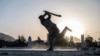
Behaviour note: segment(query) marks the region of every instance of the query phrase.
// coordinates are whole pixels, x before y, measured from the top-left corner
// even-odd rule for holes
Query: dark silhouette
[[[66,26],[62,32],[60,33],[60,37],[64,37],[65,34],[67,30],[72,31],[71,29]]]
[[[56,15],[58,14],[51,13],[47,11],[43,11],[46,13],[44,15],[40,15],[39,18],[40,20],[42,25],[47,29],[49,33],[48,34],[48,39],[50,47],[48,50],[53,50],[53,46],[55,39],[59,37],[59,30],[56,25],[56,24],[51,21],[50,18],[51,20],[51,15],[55,15],[56,16],[61,17],[61,15]],[[48,16],[46,19],[45,16]]]
[[[87,36],[85,40],[87,48],[88,47],[92,47],[93,45],[93,37],[89,36]]]
[[[33,45],[39,44],[40,45],[46,44],[45,43],[38,35],[37,40],[33,41]]]
[[[55,14],[47,11],[43,11],[46,13],[44,15],[40,15],[39,18],[41,23],[48,31],[48,35],[46,36],[48,36],[47,40],[50,46],[51,47],[47,50],[53,50],[53,46],[56,42],[56,44],[61,42],[64,41],[66,43],[65,39],[63,38],[67,30],[72,31],[70,28],[66,27],[64,29],[61,33],[59,33],[59,29],[57,28],[56,24],[51,21],[50,18],[51,20],[51,15],[58,16],[56,17],[61,17],[61,15]],[[45,17],[48,16],[47,18]],[[64,45],[65,45],[65,44],[64,43]]]
[[[61,33],[60,33],[58,38],[56,40],[54,44],[56,45],[54,46],[67,46],[67,44],[68,44],[66,39],[64,37],[66,32],[68,31],[72,31],[70,28],[66,27],[65,27]]]

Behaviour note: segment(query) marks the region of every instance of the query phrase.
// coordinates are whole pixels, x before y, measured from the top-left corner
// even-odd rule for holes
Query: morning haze
[[[66,26],[60,26],[59,21],[61,24],[61,21],[64,22],[67,22],[67,20],[75,20],[79,22],[81,22],[81,23],[84,28],[84,32],[82,33],[88,34],[94,37],[94,39],[98,39],[100,36],[100,23],[99,25],[100,17],[100,0],[8,0],[10,1],[6,0],[0,0],[0,32],[8,34],[14,37],[14,38],[18,38],[18,35],[24,35],[27,39],[29,35],[31,36],[34,41],[35,38],[36,40],[39,35],[42,39],[46,40],[47,34],[48,33],[46,29],[41,25],[39,20],[38,17],[39,15],[44,14],[43,10],[47,10],[55,13],[61,14],[62,16],[63,17],[59,18],[52,16],[52,20],[56,25],[57,23],[57,25],[60,30],[60,33],[62,29],[60,28],[64,27],[63,28]],[[61,20],[66,20],[64,21]],[[77,25],[76,28],[78,27]],[[67,27],[67,24],[66,25]]]

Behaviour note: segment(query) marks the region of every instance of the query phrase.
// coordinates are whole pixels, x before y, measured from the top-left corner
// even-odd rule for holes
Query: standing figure
[[[28,41],[28,47],[32,47],[32,40],[31,36],[29,36]]]
[[[53,45],[55,41],[55,39],[59,37],[59,30],[56,25],[56,24],[51,21],[50,18],[51,20],[51,15],[55,15],[56,16],[61,17],[61,15],[56,15],[58,14],[51,13],[47,11],[43,11],[46,13],[44,15],[40,15],[39,18],[42,25],[47,29],[48,33],[48,41],[50,46],[48,50],[53,50]],[[49,16],[46,18],[44,17]]]

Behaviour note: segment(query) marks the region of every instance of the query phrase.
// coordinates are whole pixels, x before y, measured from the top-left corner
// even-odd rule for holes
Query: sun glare
[[[65,20],[66,19],[62,20],[58,23],[58,26],[61,32],[63,30],[65,26],[67,26],[73,31],[71,32],[67,31],[65,36],[74,36],[80,39],[81,34],[85,33],[84,32],[84,28],[82,24],[78,21],[72,19],[68,20],[67,19]]]

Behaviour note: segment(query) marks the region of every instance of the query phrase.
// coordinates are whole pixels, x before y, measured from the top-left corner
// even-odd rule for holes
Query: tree
[[[13,47],[20,47],[27,46],[26,39],[25,40],[24,36],[21,36],[19,35],[17,40],[15,41],[14,42]]]
[[[22,42],[26,43],[26,40],[24,36],[22,35],[23,36],[18,36],[19,40]]]
[[[22,35],[20,39],[21,41],[25,43],[26,41],[25,37]]]
[[[93,41],[93,37],[92,37],[88,35],[85,40],[87,48],[88,47],[92,47]]]

